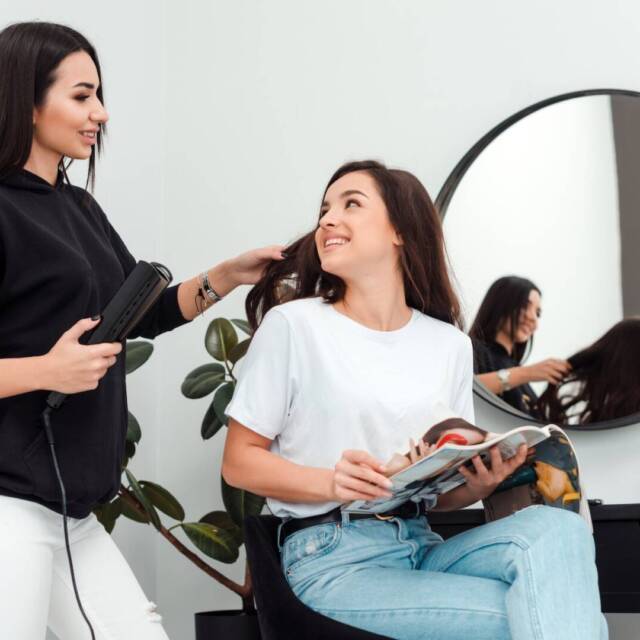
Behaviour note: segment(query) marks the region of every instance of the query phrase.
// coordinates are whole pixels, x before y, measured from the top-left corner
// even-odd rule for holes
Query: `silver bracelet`
[[[205,293],[212,303],[215,303],[223,299],[223,296],[219,295],[213,288],[209,282],[208,274],[207,270],[200,275],[202,287],[202,291]]]

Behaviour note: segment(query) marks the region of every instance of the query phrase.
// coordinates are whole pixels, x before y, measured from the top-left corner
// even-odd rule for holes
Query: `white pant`
[[[14,640],[44,640],[47,626],[62,640],[90,640],[89,630],[78,608],[73,591],[64,542],[62,516],[40,505],[24,500],[0,496],[0,638]],[[92,514],[84,519],[69,518],[69,534],[77,584],[83,606],[96,634],[96,640],[168,640],[154,605],[148,601],[126,561],[109,535]]]

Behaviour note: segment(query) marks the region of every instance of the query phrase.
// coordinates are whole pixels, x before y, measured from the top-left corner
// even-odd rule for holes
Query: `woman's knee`
[[[571,548],[583,547],[593,553],[594,546],[593,538],[585,522],[581,516],[571,511],[544,505],[534,505],[514,514],[514,521],[519,521],[523,532],[529,543],[532,544],[539,540],[570,544]]]

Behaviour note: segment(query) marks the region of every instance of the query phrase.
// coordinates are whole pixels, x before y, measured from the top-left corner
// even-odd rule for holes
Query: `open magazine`
[[[497,445],[504,460],[514,457],[522,443],[535,450],[525,463],[499,485],[494,494],[518,485],[531,484],[535,496],[533,502],[569,509],[583,516],[591,529],[591,522],[587,502],[580,488],[577,458],[575,451],[566,433],[556,425],[519,427],[502,434],[488,433],[460,419],[446,420],[431,428],[423,438],[424,442],[435,443],[439,434],[473,430],[482,435],[483,440],[475,444],[456,444],[456,437],[448,435],[443,444],[412,464],[407,457],[405,467],[390,476],[392,497],[367,500],[357,500],[342,506],[343,510],[350,513],[385,513],[409,501],[418,502],[425,499],[430,507],[435,505],[437,498],[466,482],[459,470],[462,465],[472,466],[471,458],[479,454],[486,466],[490,464],[489,448]]]

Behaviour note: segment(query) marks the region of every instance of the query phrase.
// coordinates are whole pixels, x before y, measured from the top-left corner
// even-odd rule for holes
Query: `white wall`
[[[372,156],[415,171],[434,195],[463,152],[492,126],[520,108],[551,95],[587,87],[637,87],[640,56],[637,43],[640,8],[635,3],[568,0],[563,3],[502,0],[436,2],[432,0],[327,0],[320,2],[237,0],[222,2],[115,2],[99,6],[77,0],[23,0],[20,5],[0,4],[0,22],[37,17],[66,22],[85,32],[98,46],[104,66],[108,105],[112,117],[107,155],[100,166],[97,195],[134,252],[141,258],[157,258],[170,266],[177,278],[184,278],[232,254],[255,245],[289,240],[312,225],[324,183],[341,161]],[[158,340],[153,361],[130,380],[130,404],[143,425],[144,439],[133,470],[170,486],[194,518],[219,505],[218,474],[222,439],[201,443],[198,428],[207,402],[185,400],[178,391],[184,375],[207,358],[201,341],[208,321],[202,320]],[[115,535],[152,598],[159,602],[171,638],[193,638],[193,611],[235,607],[240,603],[191,566],[149,528],[119,523]],[[636,499],[623,489],[627,470],[621,465],[605,473],[605,462],[587,459],[593,493],[613,499]],[[232,294],[210,315],[241,315],[245,290]],[[634,638],[623,616],[614,618],[619,627],[611,638]],[[610,433],[610,442],[626,443],[634,429]],[[230,572],[240,578],[239,565]]]

